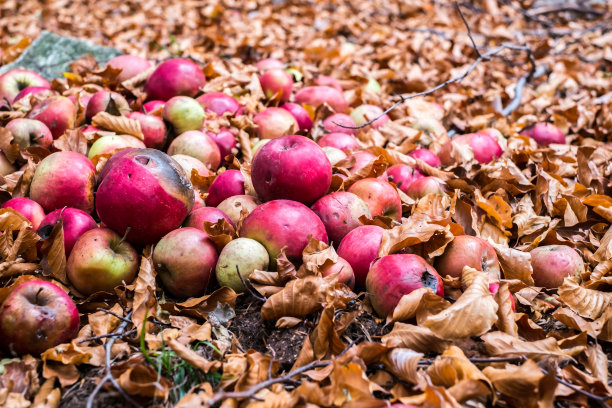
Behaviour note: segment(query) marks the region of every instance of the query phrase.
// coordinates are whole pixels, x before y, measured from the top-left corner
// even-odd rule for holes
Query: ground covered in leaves
[[[11,62],[44,29],[86,39],[159,61],[170,56],[184,55],[201,63],[208,80],[203,90],[231,92],[245,107],[246,116],[217,118],[218,124],[235,127],[241,150],[227,160],[224,168],[242,168],[247,175],[254,133],[251,118],[265,103],[252,63],[264,57],[277,57],[295,69],[298,87],[311,84],[320,73],[340,80],[351,107],[368,102],[385,108],[417,92],[427,95],[405,101],[389,113],[392,121],[378,129],[361,128],[358,138],[378,159],[346,182],[336,177],[332,187],[340,191],[359,178],[379,175],[392,163],[408,163],[445,180],[452,192],[447,196],[428,196],[416,202],[403,196],[403,223],[397,226],[383,218],[370,221],[386,228],[378,255],[402,252],[417,253],[430,260],[440,255],[455,235],[478,235],[494,244],[504,275],[498,296],[491,297],[483,274],[466,273],[462,280],[445,278],[445,299],[421,289],[406,297],[386,320],[374,316],[365,293],[356,293],[317,274],[317,269],[334,251],[314,241],[306,248],[301,269],[281,258],[278,271],[252,274],[253,292],[239,295],[224,287],[202,297],[179,301],[165,296],[156,279],[148,248],[144,249],[138,278],[131,284],[85,298],[75,297],[82,317],[79,338],[38,355],[15,359],[6,354],[0,364],[0,400],[4,406],[84,406],[93,394],[94,406],[307,406],[382,406],[396,402],[421,406],[609,406],[612,327],[612,144],[612,40],[610,2],[577,3],[571,6],[548,2],[488,0],[459,4],[465,23],[455,4],[435,1],[177,1],[167,8],[154,1],[109,0],[105,2],[4,0],[0,5],[0,64]],[[1,301],[19,283],[43,275],[65,284],[65,262],[48,256],[40,261],[34,249],[39,239],[15,213],[0,213]],[[485,166],[458,154],[456,165],[437,170],[406,156],[415,147],[425,146],[436,152],[451,135],[474,131],[492,126],[508,137],[503,157]],[[588,266],[582,279],[568,279],[557,291],[534,287],[528,251],[539,245],[564,244],[579,250]],[[55,89],[68,95],[105,86],[125,94],[136,111],[144,100],[144,76],[123,84],[89,58],[72,65],[72,73],[52,83]],[[18,152],[3,134],[0,148],[10,160],[26,164],[21,170],[0,180],[3,198],[26,196],[36,164],[48,153],[37,148]],[[542,148],[518,132],[537,121],[551,121],[566,133],[571,144]],[[70,131],[55,142],[55,149],[84,151],[91,142],[80,131]],[[26,113],[29,101],[0,111],[0,124]],[[422,112],[435,110],[434,103],[442,107],[433,123],[420,123]],[[212,178],[192,177],[203,195]],[[233,237],[225,231],[211,231],[219,245]],[[366,86],[373,78],[381,85],[380,92]],[[509,292],[516,302],[516,312],[511,309]],[[313,138],[322,134],[316,121]],[[107,122],[107,130],[124,131]],[[325,108],[312,114],[322,118]]]

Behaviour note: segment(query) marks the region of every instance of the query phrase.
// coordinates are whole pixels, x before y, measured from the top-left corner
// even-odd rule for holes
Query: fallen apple
[[[382,240],[383,228],[373,225],[366,225],[357,227],[348,233],[341,241],[337,251],[338,255],[350,264],[354,272],[356,288],[361,289],[365,287],[366,279],[371,264],[378,256],[378,251]]]
[[[413,182],[418,179],[425,177],[420,171],[408,165],[404,164],[397,164],[390,167],[386,170],[386,175],[389,182],[393,182],[402,192],[407,193],[408,189]]]
[[[358,196],[350,192],[335,192],[324,196],[314,203],[311,208],[315,214],[317,214],[325,226],[329,240],[337,246],[349,232],[362,225],[359,219],[362,215],[371,218],[371,213],[366,203]]]
[[[333,147],[341,150],[349,154],[361,148],[361,147],[357,139],[353,136],[349,134],[345,133],[330,133],[322,136],[317,142],[321,147]]]
[[[253,122],[257,125],[257,133],[260,139],[273,139],[294,133],[300,128],[296,120],[292,114],[283,108],[270,107],[260,112],[253,118]]]
[[[19,92],[26,88],[35,86],[50,89],[51,85],[47,80],[37,73],[23,68],[16,68],[8,71],[1,75],[0,76],[0,100],[7,98],[9,102],[13,102],[15,97],[19,94]]]
[[[63,96],[52,96],[34,105],[33,109],[28,113],[28,118],[38,120],[42,122],[48,127],[52,134],[54,139],[56,139],[63,135],[67,129],[71,129],[75,127],[76,108],[74,104],[67,98]]]
[[[575,249],[564,245],[546,245],[534,249],[530,251],[531,259],[531,264],[533,271],[533,279],[536,286],[552,289],[557,288],[562,285],[565,278],[575,276],[581,277],[585,272],[585,265],[581,256]]]
[[[17,118],[12,120],[6,125],[6,129],[10,130],[13,136],[13,140],[19,147],[19,149],[25,149],[31,146],[39,146],[48,149],[53,141],[53,137],[48,127],[43,122],[33,119]]]
[[[97,113],[106,111],[114,115],[121,114],[127,114],[130,110],[129,105],[125,98],[120,94],[106,90],[100,90],[93,95],[87,104],[86,113],[86,118],[89,123]]]
[[[2,206],[2,208],[11,208],[16,211],[22,215],[32,223],[32,229],[36,231],[45,217],[44,209],[36,202],[28,198],[22,197],[17,197],[9,200],[5,202]]]
[[[139,122],[144,138],[143,142],[146,147],[158,149],[162,149],[165,147],[167,140],[167,129],[163,119],[157,116],[144,114],[140,112],[132,112],[127,115],[128,118],[137,120]]]
[[[173,140],[168,149],[167,153],[172,156],[173,155],[181,154],[191,156],[199,160],[206,165],[207,168],[211,170],[216,170],[219,166],[221,162],[221,154],[218,146],[207,134],[197,130],[191,130],[181,134]]]
[[[267,99],[273,99],[282,103],[289,100],[293,87],[293,79],[287,72],[282,69],[271,69],[262,74],[259,79],[263,91]]]
[[[217,223],[219,220],[224,219],[233,227],[236,225],[233,222],[224,212],[217,208],[213,207],[207,207],[205,206],[192,211],[185,220],[183,224],[184,227],[189,227],[196,228],[200,230],[204,230],[204,222]]]
[[[117,78],[119,82],[123,82],[136,76],[146,71],[151,68],[151,63],[147,60],[141,57],[133,55],[120,55],[110,59],[107,63],[107,65],[115,69],[122,69]]]
[[[344,133],[354,135],[358,133],[358,129],[352,129],[349,127],[355,127],[357,126],[354,121],[349,115],[342,113],[336,113],[326,118],[323,122],[323,126],[326,132],[331,133]]]
[[[145,88],[148,100],[159,100],[166,101],[175,96],[183,95],[184,96],[194,97],[202,86],[206,84],[206,78],[202,70],[193,61],[183,58],[175,58],[166,60],[159,65],[146,81]]]
[[[338,282],[347,285],[351,289],[353,289],[355,285],[355,276],[351,265],[344,259],[339,256],[337,262],[333,263],[327,263],[320,269],[323,277],[326,277],[332,275],[337,274]]]
[[[294,102],[300,104],[306,104],[311,106],[315,109],[326,102],[336,113],[344,113],[348,108],[348,104],[341,91],[332,87],[326,86],[310,86],[300,89],[294,96]]]
[[[232,196],[245,194],[244,177],[240,171],[230,169],[218,175],[208,189],[208,195],[205,200],[207,204],[212,207],[216,207],[225,199]]]
[[[250,195],[237,195],[226,198],[216,207],[228,216],[234,225],[238,225],[241,215],[243,211],[248,215],[262,203],[255,197]]]
[[[207,112],[213,112],[220,116],[226,113],[229,113],[233,115],[240,115],[242,112],[239,102],[233,97],[221,92],[210,92],[212,93],[207,93],[200,96],[196,99],[204,109]]]
[[[46,215],[41,221],[37,230],[38,235],[43,239],[47,239],[51,233],[53,228],[61,219],[64,239],[64,247],[66,258],[69,256],[77,240],[86,232],[99,227],[91,215],[79,209],[67,207],[55,210]]]
[[[219,255],[215,271],[217,281],[220,286],[226,286],[231,288],[238,293],[243,292],[245,288],[242,281],[248,281],[248,277],[254,270],[267,270],[269,263],[269,256],[265,247],[255,240],[247,238],[238,238],[231,241],[224,247]],[[242,278],[238,275],[238,270]]]
[[[567,144],[564,133],[557,127],[553,123],[541,122],[523,130],[520,134],[525,135],[531,138],[536,141],[539,145],[547,146],[551,144]]]
[[[389,217],[397,221],[401,221],[402,213],[402,208],[401,199],[396,189],[386,181],[374,178],[365,178],[358,181],[351,185],[348,191],[358,196],[368,207],[372,216],[384,216]]]
[[[286,103],[281,106],[281,108],[286,110],[291,113],[297,122],[300,131],[309,132],[313,126],[313,122],[308,113],[301,105],[293,103]]]
[[[480,271],[486,272],[499,278],[500,274],[500,265],[494,248],[485,240],[477,237],[466,235],[455,236],[452,242],[448,244],[443,254],[435,259],[434,265],[437,271],[443,276],[448,276],[460,278],[464,267],[468,266]]]

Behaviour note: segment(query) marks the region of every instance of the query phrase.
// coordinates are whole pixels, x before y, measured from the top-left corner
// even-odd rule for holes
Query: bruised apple
[[[435,269],[419,256],[412,254],[393,254],[382,257],[374,262],[371,267],[366,280],[366,287],[372,306],[379,316],[385,317],[395,308],[402,297],[420,288],[427,287],[431,288],[433,292],[439,296],[444,296],[444,291],[442,279]]]
[[[355,284],[357,288],[364,288],[367,276],[370,268],[370,264],[378,257],[378,252],[382,239],[384,229],[375,225],[366,225],[355,228],[344,237],[339,246],[337,252],[339,256],[347,261],[352,267],[355,277]]]
[[[42,220],[37,230],[38,235],[44,239],[48,238],[53,228],[61,219],[63,228],[65,254],[67,259],[70,254],[76,242],[85,232],[98,227],[94,219],[87,213],[81,210],[74,208],[62,208],[53,211],[46,215]]]
[[[243,292],[245,288],[241,280],[247,281],[249,275],[256,270],[267,270],[269,263],[269,256],[265,247],[255,240],[247,238],[238,238],[229,242],[222,250],[219,256],[215,271],[218,284],[232,288],[235,292]],[[242,278],[238,275],[238,270]]]
[[[5,127],[12,133],[14,142],[18,145],[21,150],[32,146],[39,146],[48,149],[53,141],[53,137],[48,127],[43,123],[37,120],[22,118],[17,118],[10,121]]]
[[[442,276],[461,277],[464,266],[469,266],[479,271],[482,271],[500,277],[500,265],[494,248],[485,240],[477,237],[466,235],[459,235],[447,246],[443,254],[435,259],[434,265],[436,269]]]
[[[356,195],[364,201],[370,210],[371,216],[387,216],[397,221],[401,221],[402,211],[401,199],[396,189],[390,184],[383,180],[372,178],[367,178],[356,181],[347,191]]]
[[[71,129],[75,127],[76,107],[69,98],[62,96],[52,96],[36,104],[28,115],[28,118],[38,120],[44,123],[48,127],[52,134],[54,139],[59,138],[67,129]]]
[[[315,202],[311,208],[320,218],[325,226],[330,241],[337,246],[349,232],[362,225],[359,219],[362,216],[371,217],[370,211],[366,203],[356,195],[350,192],[335,192],[324,196]]]
[[[582,258],[576,250],[570,247],[562,245],[549,245],[536,248],[530,251],[534,282],[536,286],[552,289],[556,288],[562,285],[565,277],[580,276],[585,273],[585,266]]]
[[[241,172],[237,170],[230,169],[218,175],[208,189],[208,195],[206,198],[207,205],[214,207],[218,206],[222,201],[229,197],[237,195],[241,195],[245,193],[245,188],[244,184],[245,180]]]

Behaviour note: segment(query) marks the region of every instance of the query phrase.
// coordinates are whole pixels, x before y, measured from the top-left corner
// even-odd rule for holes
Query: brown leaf
[[[13,143],[13,135],[10,130],[0,127],[0,151],[3,153],[10,163],[14,163],[18,159],[19,155],[19,146],[17,143]]]
[[[599,344],[593,344],[589,345],[584,353],[586,357],[586,361],[584,364],[590,371],[593,377],[597,378],[604,384],[608,384],[609,372],[609,363],[608,358]]]
[[[55,379],[47,379],[43,384],[35,396],[32,402],[32,408],[54,408],[58,407],[60,403],[61,393],[60,388],[54,388]]]
[[[126,392],[131,395],[160,399],[164,401],[167,399],[172,384],[165,377],[160,377],[155,369],[151,366],[145,363],[144,359],[140,354],[112,367],[113,374],[120,387]]]
[[[271,355],[262,354],[253,350],[249,350],[246,354],[247,362],[247,369],[239,379],[235,387],[235,391],[245,391],[257,384],[268,379],[270,375],[274,375],[280,367],[280,363],[273,359]]]
[[[310,274],[321,274],[321,268],[327,263],[336,263],[338,259],[338,256],[334,248],[316,239],[309,236],[309,242],[302,252],[303,266]]]
[[[53,147],[60,151],[70,151],[79,153],[87,156],[88,147],[88,143],[87,139],[85,135],[81,129],[68,129],[65,133],[53,142]]]
[[[533,271],[531,264],[531,256],[529,252],[525,252],[492,242],[489,242],[494,248],[501,266],[505,279],[518,279],[528,285],[533,286],[534,282],[532,277]]]
[[[433,293],[432,288],[420,288],[402,297],[393,311],[390,320],[394,322],[411,320],[416,317],[417,323],[421,324],[431,315],[437,314],[451,305],[447,300]]]
[[[516,406],[522,406],[530,408],[538,407],[538,403],[541,394],[540,387],[541,382],[545,377],[537,364],[532,360],[528,360],[519,366],[506,364],[505,368],[495,368],[491,366],[485,368],[483,372],[493,384],[496,390],[503,394],[509,401],[513,401]]]
[[[498,319],[496,323],[496,326],[499,331],[512,335],[514,337],[518,338],[518,327],[515,320],[515,314],[512,308],[511,294],[508,288],[508,284],[504,281],[500,286],[497,293],[495,295],[495,300],[498,305]]]
[[[492,356],[507,357],[518,357],[525,356],[537,361],[549,357],[554,357],[567,358],[568,354],[561,349],[556,339],[549,337],[542,340],[534,341],[524,341],[516,338],[511,335],[501,332],[492,332],[486,334],[481,337],[484,342],[488,354]]]
[[[234,228],[225,218],[221,218],[215,223],[205,221],[203,227],[204,231],[209,235],[209,238],[213,243],[219,253],[222,249],[227,244],[233,239],[238,237]]]
[[[390,348],[400,347],[407,348],[420,352],[426,353],[432,351],[442,353],[451,343],[438,337],[428,328],[398,322],[394,324],[393,330],[388,334],[383,336],[381,340],[384,345]]]
[[[174,314],[178,314],[187,316],[191,316],[200,319],[205,319],[208,314],[214,310],[218,304],[229,304],[233,309],[237,295],[230,287],[221,287],[213,292],[211,294],[196,298],[191,298],[185,301],[177,303],[169,302],[159,304],[161,308]]]
[[[41,265],[43,269],[43,274],[53,277],[63,283],[68,283],[66,272],[66,255],[64,245],[63,220],[61,216],[58,221],[53,227],[48,237],[44,240],[41,249],[42,255]]]
[[[140,140],[144,140],[144,136],[138,120],[132,119],[122,116],[118,116],[112,115],[106,112],[98,112],[92,119],[92,125],[105,130],[112,131],[118,134],[123,134],[133,136]]]
[[[132,321],[139,334],[147,317],[156,317],[158,301],[155,294],[156,286],[156,274],[152,259],[151,248],[146,248],[142,256],[138,275],[132,284],[126,286],[126,289],[134,292],[132,308]]]
[[[599,291],[600,290],[587,289],[579,285],[575,277],[565,278],[562,286],[558,288],[559,300],[564,303],[574,311],[580,315],[594,320],[600,317],[605,311],[609,309],[612,302],[612,293]]]
[[[485,212],[494,223],[497,226],[501,228],[512,228],[512,220],[511,218],[512,210],[509,204],[501,197],[497,195],[491,195],[488,199],[483,196],[479,189],[475,189],[475,195],[476,203],[478,207],[485,211]]]
[[[185,346],[175,339],[167,337],[164,337],[165,344],[181,358],[191,365],[201,370],[205,373],[212,371],[215,372],[221,368],[222,364],[220,361],[210,361],[205,358],[190,348]]]
[[[383,360],[383,362],[389,371],[402,380],[416,385],[419,382],[418,363],[424,355],[407,348],[401,348],[397,347],[389,351]]]
[[[262,319],[266,320],[275,319],[286,316],[299,317],[303,317],[309,314],[322,309],[327,296],[327,292],[332,289],[332,282],[320,276],[307,276],[307,277],[290,281],[280,292],[270,296],[262,306],[261,311]]]
[[[448,244],[452,241],[453,237],[449,227],[427,222],[429,221],[421,215],[414,215],[400,225],[388,230],[384,230],[378,254],[379,257],[399,252],[407,248],[420,244],[424,244],[424,252],[430,256],[436,256],[441,255]]]

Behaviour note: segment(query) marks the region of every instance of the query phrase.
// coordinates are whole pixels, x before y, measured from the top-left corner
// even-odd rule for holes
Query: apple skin
[[[407,193],[408,188],[412,183],[418,179],[425,177],[419,170],[415,169],[408,165],[404,164],[397,164],[388,168],[386,171],[387,178],[389,182],[393,182],[402,192]]]
[[[243,112],[238,101],[233,97],[221,92],[210,92],[212,93],[207,93],[200,96],[196,99],[206,112],[213,112],[220,116],[226,113],[229,113],[235,115],[239,115]]]
[[[7,99],[11,102],[13,102],[15,97],[19,94],[19,92],[28,87],[45,87],[48,89],[52,88],[47,80],[37,73],[23,68],[18,68],[16,69],[12,69],[1,75],[0,76],[0,100]]]
[[[355,277],[355,286],[360,289],[365,287],[366,279],[371,264],[378,256],[378,252],[382,239],[384,229],[378,226],[372,225],[366,225],[357,227],[347,234],[340,243],[337,252],[339,256],[347,261],[352,267]]]
[[[174,134],[179,135],[187,131],[194,130],[198,130],[203,126],[205,114],[203,107],[194,99],[186,96],[176,96],[169,99],[165,104],[162,110],[162,116],[165,121],[170,124],[174,132]]]
[[[351,265],[344,259],[339,256],[337,262],[333,264],[324,265],[321,269],[322,276],[325,277],[330,276],[328,275],[338,274],[338,282],[342,283],[346,285],[351,289],[354,289],[355,283],[355,276]]]
[[[159,277],[165,289],[173,296],[179,298],[188,298],[203,295],[214,282],[215,278],[214,273],[218,258],[216,248],[206,233],[199,229],[186,227],[174,230],[165,235],[156,245],[153,254],[153,261]]]
[[[107,228],[97,228],[85,232],[77,241],[67,261],[66,269],[68,278],[72,285],[82,294],[89,295],[99,291],[112,292],[113,288],[119,285],[124,281],[129,284],[133,281],[137,274],[139,266],[139,260],[137,251],[115,231]]]
[[[79,209],[67,207],[55,210],[46,215],[41,221],[37,229],[37,233],[44,239],[48,237],[55,225],[61,218],[63,222],[64,245],[66,258],[69,256],[77,240],[87,231],[98,228],[96,221],[87,213]]]
[[[104,170],[109,167],[99,185],[96,195],[96,206],[98,215],[104,224],[123,235],[130,228],[127,239],[134,244],[144,244],[153,243],[169,232],[179,227],[192,209],[194,204],[194,193],[192,184],[180,165],[168,155],[158,150],[146,148],[147,149],[132,149],[115,160],[107,162]]]
[[[427,176],[425,177],[420,177],[415,180],[409,184],[405,191],[407,195],[414,199],[419,199],[429,194],[445,194],[445,185],[444,181],[436,177]]]
[[[207,205],[214,207],[218,206],[225,199],[232,196],[245,194],[245,189],[244,184],[245,180],[243,174],[238,170],[227,170],[217,176],[210,186],[206,200]]]
[[[582,258],[576,250],[570,247],[562,245],[548,245],[536,248],[530,251],[531,257],[531,263],[533,271],[533,278],[536,286],[552,289],[557,288],[563,284],[564,278],[574,276],[580,276],[585,273],[585,266]]]
[[[274,58],[266,58],[257,62],[255,65],[258,70],[263,72],[274,69],[283,69],[285,66],[285,64],[279,60]]]
[[[144,114],[140,112],[132,112],[127,115],[128,118],[137,120],[140,124],[141,129],[144,137],[144,145],[149,148],[162,149],[165,147],[167,140],[167,129],[163,119],[157,116]]]
[[[372,216],[387,216],[397,221],[401,221],[402,211],[401,199],[396,189],[386,181],[373,178],[365,178],[356,182],[350,187],[348,191],[355,194],[364,201],[370,210]]]
[[[38,355],[48,349],[63,343],[67,343],[77,337],[80,323],[79,315],[76,305],[68,295],[59,287],[51,282],[39,280],[34,280],[23,283],[12,290],[0,307],[0,337],[3,348],[10,354],[23,355],[27,354]]]
[[[35,105],[28,115],[28,118],[38,120],[44,123],[48,127],[52,134],[54,139],[59,138],[67,129],[71,129],[75,127],[76,110],[75,105],[67,98],[63,96],[53,96]]]
[[[91,146],[88,153],[88,157],[90,160],[99,155],[111,153],[118,150],[131,147],[136,148],[146,148],[145,144],[139,139],[135,137],[127,135],[107,135],[109,136],[104,136],[96,140]]]
[[[337,246],[349,232],[362,225],[358,218],[364,215],[371,219],[371,213],[366,203],[356,195],[350,192],[334,192],[320,198],[311,208],[315,214],[317,214],[325,226],[330,241]]]
[[[384,112],[381,108],[375,105],[364,104],[357,107],[358,108],[353,109],[350,115],[356,125],[359,126],[363,125],[369,121],[380,115]],[[369,125],[375,128],[378,128],[391,120],[385,113],[384,115],[379,118]]]
[[[444,144],[439,154],[439,157],[444,164],[453,164],[450,154],[452,149],[451,142],[460,145],[469,146],[473,152],[474,158],[480,163],[488,163],[496,157],[501,157],[503,150],[497,141],[493,137],[488,134],[482,133],[470,133],[472,134],[459,135],[452,138],[452,140]]]
[[[332,166],[336,165],[339,162],[349,157],[341,150],[334,147],[326,146],[321,148],[322,149],[326,155]]]
[[[260,139],[275,139],[289,134],[299,128],[298,124],[293,115],[283,108],[270,107],[257,114],[253,119],[254,122],[257,126],[257,133]]]
[[[163,109],[164,104],[165,106],[165,101],[157,100],[152,100],[143,104],[142,107],[143,108],[145,113],[148,114],[158,109]]]
[[[188,59],[181,58],[167,59],[159,65],[147,80],[145,86],[148,100],[159,100],[166,101],[175,96],[183,95],[184,96],[194,97],[202,86],[206,84],[206,78],[203,72],[195,63]]]
[[[329,76],[321,75],[314,80],[314,84],[320,86],[324,86],[331,87],[335,89],[340,92],[344,91],[342,87],[337,80]]]
[[[206,207],[206,206],[194,210],[188,215],[183,224],[184,227],[196,228],[200,230],[204,231],[204,223],[205,221],[213,223],[217,222],[221,219],[225,219],[231,226],[235,228],[234,222],[222,211],[217,208],[213,207]]]
[[[122,82],[132,78],[141,73],[151,68],[151,63],[147,60],[141,57],[133,55],[119,55],[109,60],[106,66],[110,66],[115,69],[122,69],[117,78],[121,82]]]
[[[477,270],[500,276],[500,265],[494,248],[486,241],[477,237],[466,235],[459,235],[447,246],[443,254],[435,259],[434,265],[437,271],[443,276],[449,275],[456,278],[461,277],[464,266],[469,266]]]
[[[206,176],[210,175],[210,172],[204,163],[197,159],[193,157],[182,154],[177,154],[170,156],[175,160],[176,160],[183,169],[189,180],[193,169],[197,171],[200,176]]]
[[[205,133],[195,130],[191,130],[183,133],[173,140],[168,149],[168,155],[184,154],[196,158],[206,165],[207,168],[211,170],[216,170],[219,166],[221,162],[221,153],[216,143]]]
[[[371,267],[366,280],[366,287],[372,306],[379,316],[385,317],[393,311],[403,296],[423,287],[429,287],[437,296],[444,296],[444,291],[442,279],[435,269],[420,256],[412,254],[393,254],[382,257],[374,262]]]
[[[323,125],[326,132],[333,133],[345,133],[350,135],[354,135],[358,133],[357,129],[346,128],[339,125],[353,127],[357,126],[354,121],[349,115],[342,113],[337,113],[328,117],[323,121]]]
[[[303,204],[295,201],[285,200],[274,200],[260,205],[251,212],[244,220],[239,233],[240,237],[251,238],[261,243],[267,250],[270,257],[270,265],[276,267],[276,260],[282,248],[286,246],[286,255],[288,259],[297,263],[301,263],[302,252],[308,243],[309,236],[323,242],[328,243],[328,237],[323,224],[316,214]]]
[[[30,188],[30,198],[37,202],[48,212],[65,207],[77,208],[89,213],[93,212],[94,202],[95,170],[93,163],[85,156],[75,152],[63,151],[53,153],[42,160],[35,171]]]
[[[423,148],[419,148],[410,152],[409,156],[423,161],[429,165],[433,167],[438,167],[442,165],[441,161],[437,155],[431,151]]]
[[[28,198],[22,197],[17,197],[9,200],[5,202],[2,206],[2,208],[11,208],[19,213],[29,220],[32,224],[32,229],[36,231],[45,217],[44,209],[36,202]]]
[[[86,113],[86,118],[89,123],[91,120],[97,113],[106,111],[107,108],[111,100],[115,103],[118,110],[122,113],[128,113],[130,110],[129,105],[125,98],[120,94],[106,90],[100,90],[93,95],[87,104]]]
[[[6,129],[10,130],[13,136],[14,140],[18,145],[21,150],[31,146],[39,146],[48,149],[53,141],[53,137],[48,127],[43,122],[33,119],[17,118],[12,120],[6,125]]]
[[[360,170],[366,167],[366,166],[377,158],[377,156],[369,152],[365,151],[356,151],[351,156],[356,159],[353,165],[349,170],[351,174],[355,174]]]
[[[536,141],[539,145],[547,146],[551,144],[567,144],[565,136],[561,130],[553,124],[545,122],[540,122],[531,127],[524,129],[521,133],[521,135],[525,135],[531,138]]]
[[[229,217],[234,225],[237,225],[240,219],[243,207],[249,214],[262,203],[257,198],[249,195],[237,195],[226,198],[216,207]]]
[[[0,152],[0,176],[5,176],[9,174],[13,173],[18,170],[10,162],[2,152]]]
[[[263,91],[267,99],[271,99],[275,97],[275,99],[282,103],[289,100],[293,87],[293,80],[290,74],[289,74],[282,69],[273,69],[267,71],[260,76],[259,80]]]
[[[300,104],[307,104],[316,109],[316,108],[326,102],[336,113],[344,113],[348,108],[348,104],[342,92],[332,87],[326,86],[310,86],[300,89],[294,96],[294,102]]]
[[[43,86],[30,86],[23,89],[14,97],[13,104],[29,94],[49,97],[50,96],[57,95],[57,92],[47,87]]]
[[[228,155],[232,153],[232,149],[237,147],[236,139],[229,129],[225,128],[220,128],[218,133],[207,131],[205,132],[217,145],[220,151],[221,157],[224,158]]]
[[[322,149],[313,141],[303,136],[291,135],[275,139],[263,146],[254,157],[252,163],[251,176],[254,188],[259,198],[263,201],[268,201],[278,199],[286,199],[300,202],[306,204],[311,204],[319,198],[326,194],[331,184],[332,168],[330,163]]]
[[[349,134],[345,133],[330,133],[322,136],[317,142],[321,147],[333,147],[341,150],[348,154],[353,152],[361,148],[361,147],[357,139],[353,136]]]
[[[269,256],[265,247],[255,240],[247,238],[238,238],[231,241],[222,249],[217,262],[215,271],[217,281],[220,286],[226,286],[231,288],[238,293],[244,292],[245,288],[238,274],[237,269],[246,282],[250,274],[255,270],[267,270],[269,263]]]
[[[286,103],[281,106],[281,108],[286,110],[291,113],[297,122],[300,131],[309,132],[312,128],[313,122],[308,113],[301,105],[293,103]]]

